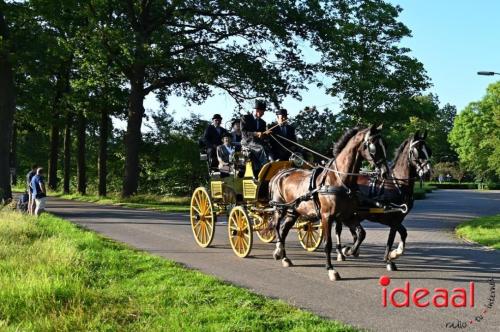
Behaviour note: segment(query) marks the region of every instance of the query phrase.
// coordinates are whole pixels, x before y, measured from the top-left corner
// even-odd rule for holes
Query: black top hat
[[[220,114],[214,114],[212,118],[212,120],[217,119],[222,120],[222,118]]]
[[[285,117],[287,117],[288,116],[287,111],[286,109],[282,108],[276,111],[276,115],[281,115]]]
[[[255,103],[255,109],[261,110],[265,111],[266,110],[266,106],[267,106],[265,101],[263,100],[256,100]]]
[[[232,135],[230,133],[226,132],[225,131],[222,135],[222,138],[227,137],[232,138]]]

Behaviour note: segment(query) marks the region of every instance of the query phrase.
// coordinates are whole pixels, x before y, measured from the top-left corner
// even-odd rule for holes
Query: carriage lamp
[[[479,75],[487,76],[500,75],[500,73],[498,73],[491,71],[480,71],[476,73]]]

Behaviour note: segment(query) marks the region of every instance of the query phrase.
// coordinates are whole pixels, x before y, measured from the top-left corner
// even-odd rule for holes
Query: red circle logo
[[[379,284],[382,286],[387,286],[389,285],[391,280],[390,279],[388,276],[384,275],[379,278]]]

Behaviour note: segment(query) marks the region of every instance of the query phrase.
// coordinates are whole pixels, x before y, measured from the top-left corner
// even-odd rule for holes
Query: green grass
[[[457,226],[456,231],[458,236],[496,249],[500,249],[500,213],[499,215],[478,218],[467,221]]]
[[[105,197],[94,195],[89,195],[71,194],[65,195],[61,193],[56,193],[53,195],[61,198],[95,203],[99,204],[125,206],[123,207],[134,208],[147,209],[166,212],[185,212],[189,211],[190,197],[174,197],[162,196],[147,194],[136,195],[129,198],[122,198],[117,194],[112,194]]]
[[[175,263],[125,246],[103,238],[92,232],[81,230],[69,222],[45,213],[39,219],[4,210],[0,211],[0,330],[5,331],[271,331],[357,331],[352,328],[334,321],[326,320],[307,312],[295,308],[281,301],[265,298],[196,271],[189,270]]]

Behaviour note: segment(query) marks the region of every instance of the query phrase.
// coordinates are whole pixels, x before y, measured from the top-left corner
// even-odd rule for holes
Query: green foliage
[[[37,219],[12,212],[8,213],[1,211],[0,219],[0,330],[67,331],[278,331],[357,331],[355,329],[335,321],[326,320],[279,301],[256,295],[247,290],[230,285],[196,271],[192,271],[159,257],[130,249],[120,244],[104,239],[92,232],[86,232],[59,218],[46,214]]]
[[[432,177],[434,180],[438,179],[440,175],[444,177],[445,176],[449,174],[452,178],[458,180],[460,183],[466,174],[465,170],[462,167],[459,163],[443,162],[432,165]]]
[[[500,135],[500,82],[491,84],[488,88],[486,96],[480,101],[470,103],[455,119],[453,128],[449,136],[449,141],[456,150],[459,156],[461,164],[475,175],[479,179],[485,180],[489,179],[494,180],[500,176],[500,143],[499,139]]]
[[[366,125],[383,123],[389,126],[406,121],[413,114],[411,98],[430,86],[422,64],[408,55],[409,49],[397,46],[403,37],[410,37],[410,30],[402,23],[397,20],[401,8],[382,1],[341,1],[325,3],[326,10],[343,19],[335,22],[335,31],[339,31],[343,38],[341,43],[334,38],[327,39],[324,44],[324,52],[320,67],[324,73],[332,78],[333,82],[327,88],[330,94],[341,99],[342,103],[341,122],[350,127],[360,124]]]
[[[345,129],[337,121],[337,117],[330,109],[325,109],[321,112],[314,106],[301,112],[291,121],[296,126],[297,134],[301,143],[327,156],[332,156],[332,148],[336,141],[342,134]]]
[[[482,217],[473,219],[465,222],[456,227],[456,232],[459,237],[462,237],[473,241],[496,249],[500,249],[500,214],[494,216]]]

